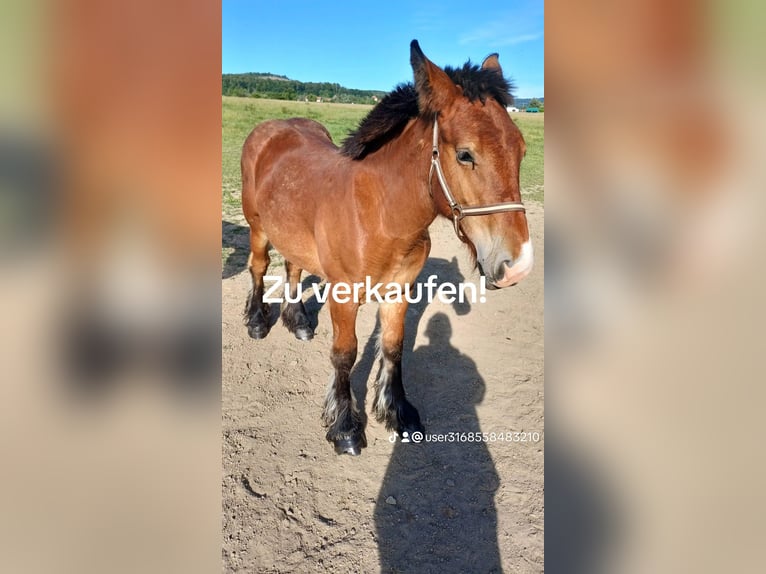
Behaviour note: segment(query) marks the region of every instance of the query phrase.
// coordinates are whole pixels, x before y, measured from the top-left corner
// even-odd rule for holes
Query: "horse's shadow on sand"
[[[246,269],[248,257],[250,252],[249,235],[249,227],[229,222],[224,220],[222,223],[222,248],[226,250],[231,249],[223,263],[222,279],[227,279],[237,274]]]
[[[382,572],[502,572],[497,539],[497,517],[494,499],[500,481],[486,445],[481,442],[441,442],[403,443],[397,439],[375,506],[374,519]],[[420,321],[427,306],[426,300],[410,306],[407,313],[403,354],[404,385],[408,398],[419,410],[427,434],[481,433],[475,406],[483,400],[485,385],[472,359],[451,345],[452,327],[447,315],[438,312],[429,319],[425,333],[430,343],[413,351]],[[375,342],[378,324],[352,376],[352,385],[360,410],[364,408],[375,360]],[[450,261],[429,258],[417,281],[425,282],[432,273],[438,276],[437,284],[448,282],[456,284],[465,280],[454,258]],[[453,307],[458,316],[470,312],[470,303],[454,302]]]
[[[499,486],[499,478],[486,444],[480,441],[460,442],[457,437],[481,433],[475,406],[483,400],[485,387],[474,362],[451,344],[452,329],[449,318],[442,312],[430,317],[425,333],[430,343],[405,356],[409,398],[420,408],[427,435],[443,434],[446,442],[396,443],[379,493],[374,515],[382,572],[501,572],[497,527],[497,515],[494,499]],[[455,442],[447,442],[450,435]]]

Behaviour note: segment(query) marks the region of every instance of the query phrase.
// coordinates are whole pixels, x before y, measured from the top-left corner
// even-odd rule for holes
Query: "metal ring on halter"
[[[432,159],[428,179],[429,193],[433,198],[432,184],[431,184],[434,171],[436,172],[438,180],[451,211],[455,231],[459,238],[463,239],[464,235],[461,230],[459,224],[462,219],[467,216],[487,215],[510,211],[518,211],[525,212],[526,210],[523,204],[519,202],[507,202],[482,206],[464,207],[456,201],[447,183],[441,166],[438,147],[438,128],[437,115],[434,116]]]
[[[456,234],[461,240],[465,238],[465,235],[460,227],[460,222],[463,217],[460,213],[459,217],[453,209],[453,215],[452,219],[454,228]]]

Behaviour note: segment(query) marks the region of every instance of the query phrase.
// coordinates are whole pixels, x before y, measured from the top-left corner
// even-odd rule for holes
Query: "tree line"
[[[514,105],[518,108],[523,110],[527,108],[537,108],[541,111],[544,111],[544,98],[515,98],[515,102]]]
[[[268,73],[245,73],[241,74],[222,74],[222,94],[226,96],[248,97],[300,101],[314,101],[318,99],[329,102],[373,104],[386,93],[381,91],[352,89],[344,87],[337,83],[321,82],[302,82],[290,79],[286,77]]]

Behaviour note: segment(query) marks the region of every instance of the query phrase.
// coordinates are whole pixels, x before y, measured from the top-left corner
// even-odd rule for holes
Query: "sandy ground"
[[[328,310],[312,300],[306,307],[318,313],[315,340],[300,343],[278,322],[264,341],[250,340],[240,318],[250,280],[244,266],[247,242],[246,226],[240,222],[224,222],[224,241],[236,249],[223,268],[223,565],[226,572],[522,572],[543,572],[543,444],[543,206],[532,202],[528,214],[536,258],[533,274],[512,289],[487,292],[487,303],[412,305],[408,311],[404,358],[404,386],[412,403],[418,408],[427,433],[507,433],[515,431],[540,432],[541,441],[454,442],[410,444],[389,442],[389,432],[370,416],[367,423],[368,446],[360,457],[337,456],[325,439],[320,414],[330,371],[331,327]],[[448,222],[437,222],[432,228],[433,250],[420,279],[435,273],[445,281],[479,281]],[[352,379],[357,402],[369,412],[376,369],[371,335],[376,327],[377,305],[363,305],[358,318],[359,357]],[[311,278],[303,279],[307,298],[310,294]],[[283,274],[283,268],[275,267],[271,274]]]

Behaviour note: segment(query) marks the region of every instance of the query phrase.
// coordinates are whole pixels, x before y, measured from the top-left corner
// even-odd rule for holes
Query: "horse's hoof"
[[[336,454],[342,455],[343,454],[348,454],[352,456],[359,456],[362,450],[366,445],[366,441],[362,438],[354,436],[344,438],[333,440]]]
[[[300,327],[295,330],[294,334],[296,338],[302,341],[308,341],[312,340],[314,336],[314,331],[307,327]]]
[[[266,337],[269,332],[269,328],[265,326],[261,325],[249,325],[248,328],[248,333],[251,338],[256,339],[262,339]]]

